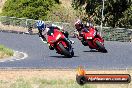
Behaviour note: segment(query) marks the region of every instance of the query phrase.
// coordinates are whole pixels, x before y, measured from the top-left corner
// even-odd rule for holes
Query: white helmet
[[[52,24],[53,27],[58,27],[61,31],[63,28],[63,26],[57,26],[59,25]]]
[[[83,22],[79,19],[76,19],[78,20],[74,23],[75,27],[77,25],[81,25],[82,23]]]
[[[87,21],[86,26],[91,27],[94,25],[90,22],[88,22]]]

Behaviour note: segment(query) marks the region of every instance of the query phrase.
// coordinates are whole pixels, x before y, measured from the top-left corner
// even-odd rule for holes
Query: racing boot
[[[83,39],[81,39],[82,44],[85,46],[89,45],[88,44],[88,42]]]
[[[88,44],[88,42],[84,41],[81,43],[85,46],[89,45]]]
[[[72,44],[76,43],[74,41],[69,39],[69,40],[71,43]]]
[[[41,37],[40,36],[41,41],[46,44],[47,44],[47,43],[46,39],[45,39]]]
[[[51,46],[49,46],[50,51],[51,50],[53,50],[55,49]]]
[[[65,38],[67,39],[69,43],[74,44],[74,41],[69,39],[70,38]]]
[[[54,50],[54,46],[53,48],[49,43],[48,45],[50,50]]]

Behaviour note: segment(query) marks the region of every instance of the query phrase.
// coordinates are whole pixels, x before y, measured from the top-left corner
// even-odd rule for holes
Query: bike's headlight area
[[[87,39],[92,39],[92,37],[87,37]]]
[[[58,34],[58,36],[56,38],[57,41],[61,36],[61,34]]]

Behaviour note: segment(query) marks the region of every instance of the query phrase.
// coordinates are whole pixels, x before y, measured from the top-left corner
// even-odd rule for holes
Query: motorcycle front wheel
[[[98,47],[98,50],[104,53],[105,53],[109,52],[105,49],[104,45],[102,45],[98,40],[96,41],[95,42]]]
[[[64,44],[59,43],[59,45],[58,45],[60,48],[62,52],[65,56],[70,58],[74,56],[74,54],[73,49],[70,53],[63,45]]]

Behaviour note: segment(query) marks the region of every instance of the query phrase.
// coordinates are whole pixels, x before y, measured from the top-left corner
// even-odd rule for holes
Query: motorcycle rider
[[[87,26],[83,24],[81,20],[79,19],[74,23],[76,24],[74,24],[77,31],[76,35],[77,33],[77,37],[80,41],[81,40],[82,43],[85,47],[87,44],[87,43],[83,37],[81,33],[84,32],[89,32],[88,28],[89,29],[88,27],[87,29]]]
[[[48,43],[49,48],[50,50],[54,50],[55,49],[51,46],[50,45],[47,41],[47,36],[48,38],[47,34],[49,31],[49,30],[53,28],[54,29],[55,28],[61,31],[64,35],[68,41],[71,41],[69,42],[73,44],[74,42],[75,41],[69,40],[68,35],[69,35],[67,31],[64,31],[63,27],[57,26],[59,25],[52,24],[51,26],[47,27],[46,26],[45,22],[43,21],[38,21],[36,24],[39,31],[39,37],[41,37],[41,39],[44,43]]]
[[[92,28],[93,28],[98,32],[97,28],[95,27],[94,26],[91,21],[87,21],[85,25],[84,25],[80,19],[79,19],[74,23],[76,24],[74,24],[77,31],[77,33],[76,33],[79,40],[81,40],[82,44],[85,46],[87,46],[87,40],[86,42],[81,33],[84,32],[89,32],[89,29]]]
[[[38,29],[38,32],[39,36],[44,43],[47,43],[46,38],[43,34],[44,30],[45,30],[46,26],[44,21],[38,20],[40,21],[37,21],[36,25]]]

